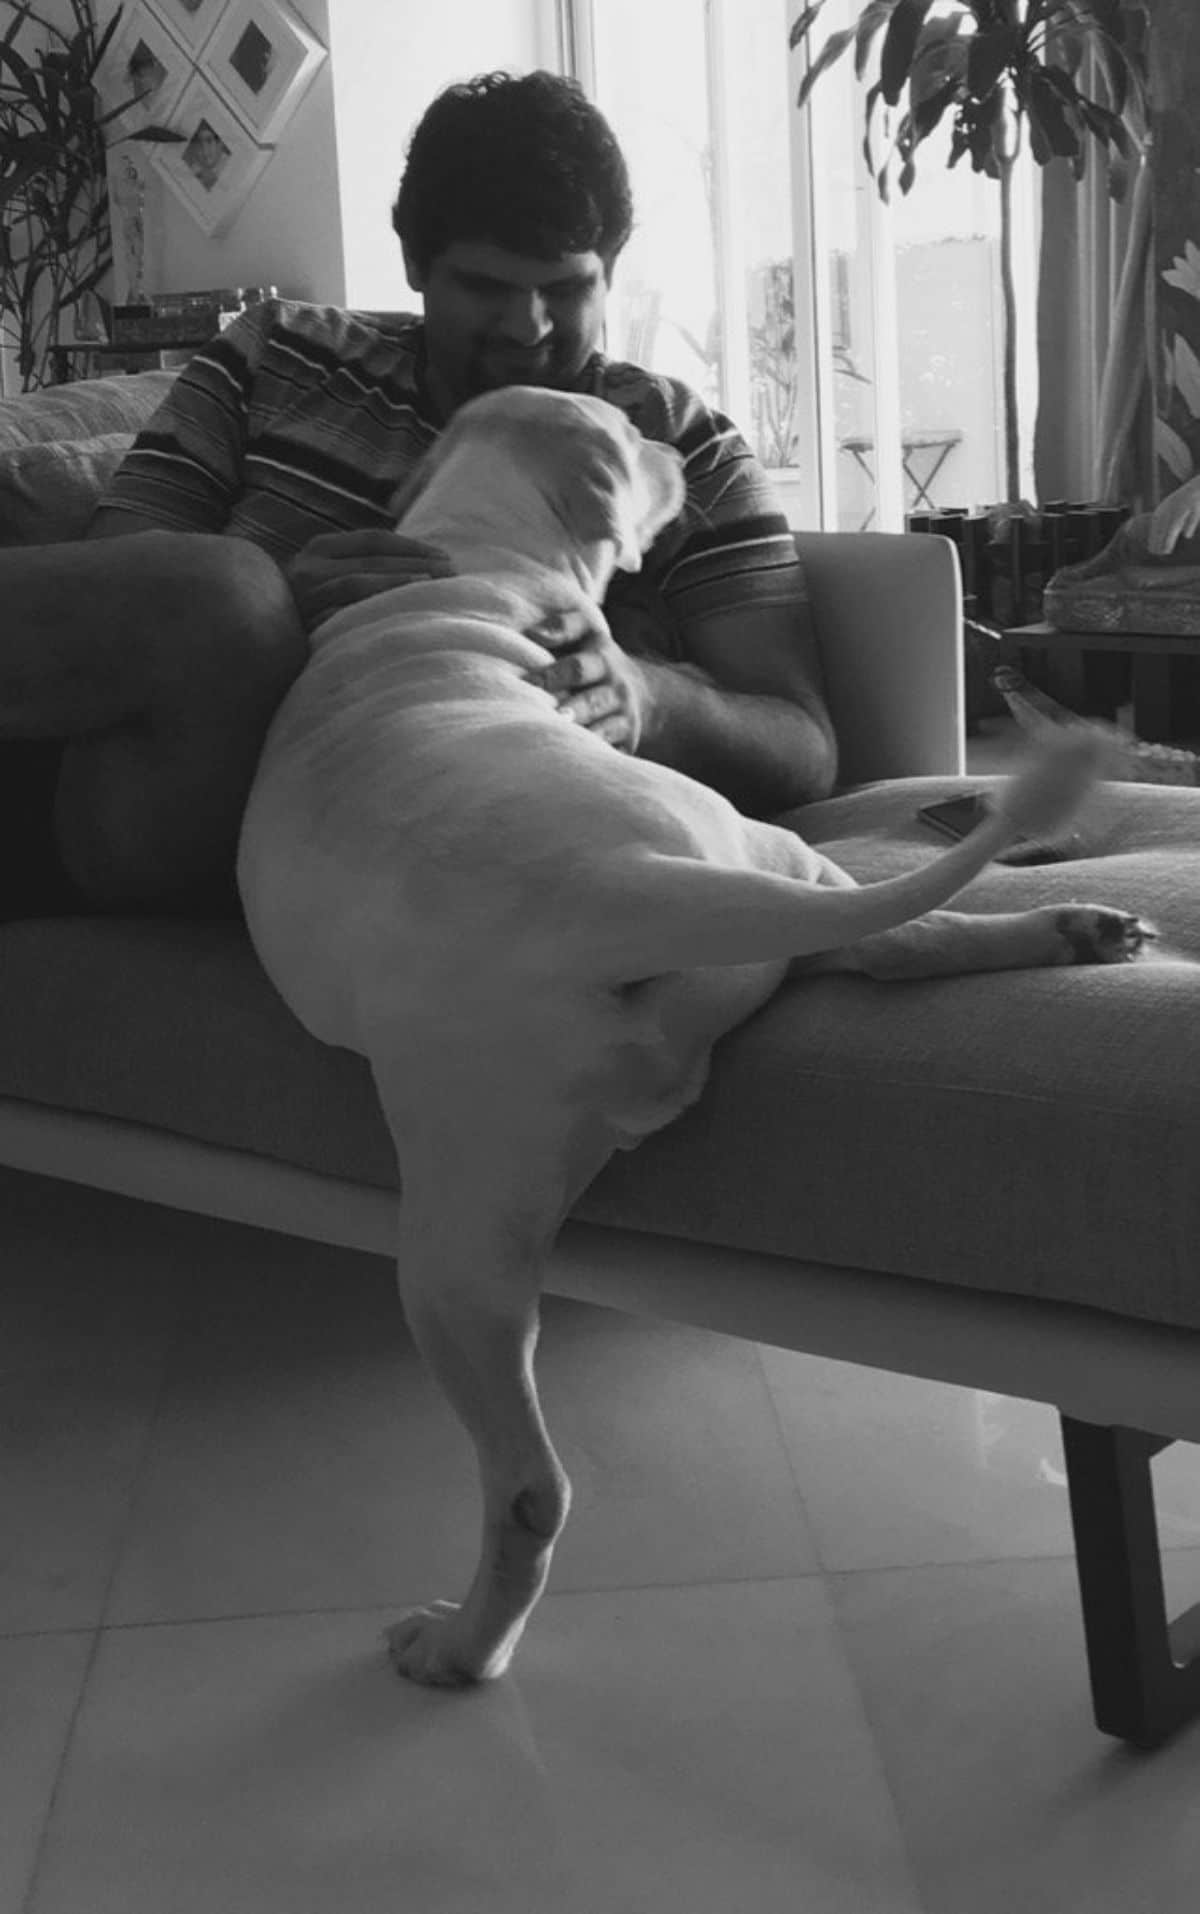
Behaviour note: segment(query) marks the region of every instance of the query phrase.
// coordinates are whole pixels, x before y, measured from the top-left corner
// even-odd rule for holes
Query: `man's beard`
[[[560,387],[576,376],[583,362],[578,347],[570,349],[553,342],[542,349],[527,352],[515,348],[507,349],[485,344],[475,349],[467,365],[465,382],[471,397],[485,392],[521,384],[553,388]]]

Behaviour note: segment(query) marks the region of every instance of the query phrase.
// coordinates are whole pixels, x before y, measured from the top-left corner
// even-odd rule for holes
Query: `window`
[[[772,470],[795,525],[899,529],[908,510],[985,503],[1003,496],[998,189],[963,165],[947,169],[948,128],[922,150],[913,191],[884,207],[862,157],[863,95],[849,55],[823,76],[806,115],[795,109],[801,55],[787,55],[787,35],[801,0],[574,0],[572,16],[581,75],[621,139],[632,170],[639,224],[615,274],[608,351],[686,380],[733,417]],[[1035,246],[1032,185],[1026,178],[1023,203],[1024,306],[1032,311]],[[817,36],[857,17],[859,0],[833,0]]]

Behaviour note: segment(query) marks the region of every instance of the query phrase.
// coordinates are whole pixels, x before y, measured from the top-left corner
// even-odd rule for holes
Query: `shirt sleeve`
[[[242,488],[250,396],[271,328],[274,302],[266,302],[249,310],[193,356],[180,373],[161,405],[141,430],[100,500],[101,507],[132,511],[170,529],[215,532],[223,531]]]
[[[647,436],[675,446],[683,460],[687,494],[683,513],[657,539],[645,558],[646,579],[658,589],[675,619],[683,623],[716,612],[766,605],[796,606],[804,600],[803,576],[790,528],[765,471],[736,427],[680,381],[657,378],[636,422]]]

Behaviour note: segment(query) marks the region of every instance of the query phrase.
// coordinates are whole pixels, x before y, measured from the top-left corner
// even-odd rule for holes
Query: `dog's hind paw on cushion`
[[[1114,964],[1130,962],[1143,953],[1147,945],[1157,940],[1158,934],[1154,927],[1134,914],[1106,906],[1071,904],[1055,909],[1055,928],[1067,947],[1062,962],[1069,964]]]

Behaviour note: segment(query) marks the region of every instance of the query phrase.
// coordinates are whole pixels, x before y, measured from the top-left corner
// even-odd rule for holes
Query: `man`
[[[61,863],[74,896],[97,907],[211,897],[229,886],[240,814],[269,716],[305,659],[305,637],[337,607],[446,566],[442,555],[394,532],[394,496],[455,409],[481,390],[518,382],[594,392],[621,406],[648,435],[679,445],[690,487],[686,512],[658,540],[632,593],[617,586],[602,618],[556,634],[560,656],[546,678],[566,717],[594,728],[613,745],[682,768],[761,816],[829,792],[836,757],[795,551],[760,470],[733,427],[679,383],[609,363],[598,350],[613,267],[633,223],[626,166],[607,123],[572,82],[540,73],[487,76],[439,95],[415,131],[393,216],[412,288],[424,295],[425,319],[375,317],[266,301],[193,358],[123,464],[82,548],[59,548],[59,586],[23,554],[26,618],[52,626],[50,648],[26,646],[23,718],[13,719],[0,681],[0,722],[11,735],[68,737],[54,821]],[[129,540],[119,559],[104,540]]]

